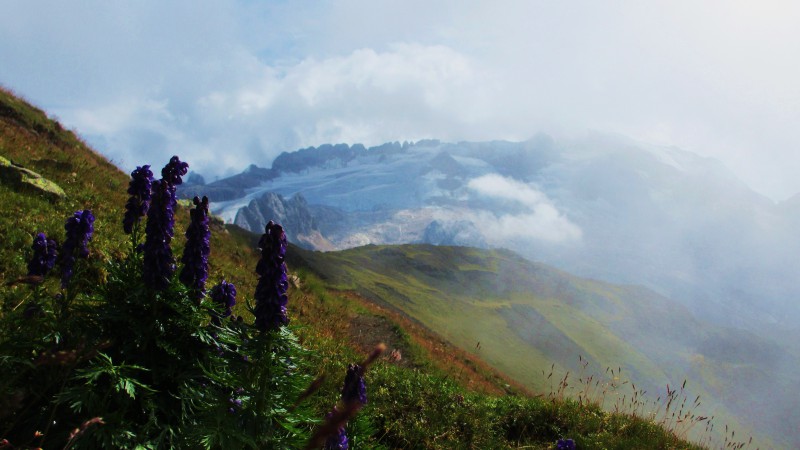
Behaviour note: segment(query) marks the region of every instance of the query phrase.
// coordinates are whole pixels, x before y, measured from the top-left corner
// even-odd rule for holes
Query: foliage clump
[[[152,182],[148,165],[133,171],[123,228],[130,238],[128,252],[103,263],[103,283],[94,284],[84,261],[90,253],[95,219],[90,209],[77,211],[65,222],[66,238],[60,250],[61,285],[52,292],[43,281],[56,264],[57,243],[42,233],[35,235],[28,272],[19,282],[32,284],[29,290],[3,290],[0,329],[0,438],[14,447],[137,448],[282,448],[302,446],[314,421],[307,409],[294,403],[309,381],[303,370],[307,355],[286,324],[286,267],[274,257],[270,260],[263,290],[276,310],[269,327],[256,327],[231,314],[237,292],[234,285],[223,280],[213,288],[210,296],[204,295],[209,253],[208,199],[196,199],[179,277],[171,249],[175,209],[175,187],[189,167],[174,156],[162,172],[162,179]],[[279,225],[272,228],[281,231],[277,241],[268,229],[261,244],[285,253],[285,238]],[[141,217],[148,217],[143,237],[139,232]]]

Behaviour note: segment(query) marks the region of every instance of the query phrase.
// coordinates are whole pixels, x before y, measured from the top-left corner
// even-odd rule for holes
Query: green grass
[[[566,373],[573,374],[566,391],[576,395],[583,390],[576,374],[583,373],[602,383],[613,383],[615,377],[607,369],[621,369],[624,378],[650,394],[647,409],[654,410],[658,407],[650,402],[666,395],[666,385],[675,386],[689,378],[688,397],[700,396],[703,403],[692,412],[699,416],[715,416],[716,430],[709,434],[703,426],[694,426],[687,435],[695,439],[726,439],[719,431],[726,425],[749,437],[753,430],[736,417],[741,401],[763,401],[747,382],[738,378],[761,373],[761,368],[752,363],[698,365],[698,346],[712,335],[728,343],[731,331],[698,324],[684,308],[652,292],[633,286],[619,286],[578,278],[540,264],[530,263],[507,251],[490,251],[458,247],[437,247],[425,245],[399,246],[371,246],[331,253],[306,252],[298,249],[297,264],[310,268],[339,289],[351,289],[375,301],[401,311],[467,352],[473,353],[534,392],[549,392]],[[609,397],[604,400],[607,407],[613,406],[618,399]],[[617,396],[630,398],[631,392],[620,390]]]
[[[572,400],[522,395],[501,395],[476,392],[455,381],[447,369],[439,369],[433,361],[426,361],[412,369],[404,368],[383,359],[368,371],[370,403],[362,412],[376,439],[366,442],[367,446],[382,445],[394,448],[525,448],[551,449],[559,438],[574,438],[580,448],[697,448],[651,422],[622,414],[609,414],[593,405],[581,405]],[[369,313],[362,305],[330,289],[324,282],[311,275],[304,275],[301,280],[308,280],[292,294],[291,302],[301,309],[313,308],[298,318],[305,324],[298,331],[303,340],[320,357],[320,372],[339,373],[344,366],[343,360],[359,358],[345,342],[347,325],[354,315]],[[431,358],[426,349],[419,347],[409,356],[418,359]],[[334,389],[338,380],[326,380],[325,388]],[[320,396],[320,408],[334,399]],[[403,334],[404,340],[411,341],[412,335]]]

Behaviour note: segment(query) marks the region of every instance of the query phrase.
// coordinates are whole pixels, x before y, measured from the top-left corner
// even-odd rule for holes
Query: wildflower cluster
[[[212,301],[218,306],[225,308],[223,314],[216,314],[212,316],[212,323],[219,325],[221,324],[220,319],[230,317],[232,313],[232,309],[236,302],[236,287],[232,284],[224,280],[212,288],[210,294]]]
[[[349,444],[345,427],[343,424],[337,427],[335,432],[331,434],[325,442],[324,450],[346,450],[349,448]],[[335,407],[333,412],[329,412],[325,417],[326,422],[330,423],[334,421],[335,415],[339,412]]]
[[[176,268],[174,259],[170,245],[173,235],[174,221],[174,211],[177,203],[176,194],[176,186],[182,183],[182,176],[188,172],[188,164],[180,161],[177,156],[173,156],[170,161],[162,170],[162,178],[152,183],[152,202],[147,212],[146,239],[143,247],[144,253],[143,278],[146,284],[156,290],[163,290],[168,286]]]
[[[573,439],[559,439],[557,442],[557,447],[556,445],[557,450],[574,450],[577,448]]]
[[[104,263],[102,284],[89,288],[75,262],[88,256],[96,219],[90,210],[77,210],[65,223],[66,235],[60,250],[55,240],[42,233],[34,235],[25,282],[36,286],[32,296],[13,300],[10,316],[0,316],[0,373],[15,373],[8,383],[0,383],[0,436],[16,448],[45,447],[149,448],[297,448],[303,444],[311,418],[305,407],[291,404],[307,384],[301,346],[287,327],[286,237],[281,226],[270,221],[262,241],[262,259],[258,262],[259,284],[256,294],[256,326],[230,318],[236,303],[237,287],[223,279],[204,295],[209,275],[210,238],[208,197],[194,198],[179,277],[171,248],[177,203],[176,190],[189,166],[174,156],[162,171],[160,180],[153,181],[149,166],[138,167],[131,175],[122,230],[132,235],[130,252],[123,258]],[[72,288],[54,295],[46,294],[45,278],[59,262],[61,266],[61,283]],[[146,216],[144,245],[136,245],[139,221]]]
[[[342,389],[342,401],[347,404],[356,403],[363,405],[367,405],[367,400],[366,385],[364,379],[364,369],[361,365],[355,364],[350,364],[347,370],[345,380]]]
[[[275,330],[288,323],[286,307],[288,300],[286,293],[288,288],[287,269],[284,261],[287,244],[286,236],[281,225],[269,221],[265,228],[265,232],[261,237],[258,244],[261,251],[261,258],[257,265],[256,271],[259,276],[255,294],[256,305],[255,312],[255,326],[262,331]]]
[[[142,217],[146,216],[149,209],[152,196],[151,187],[152,189],[153,175],[149,165],[145,165],[136,168],[131,174],[131,178],[127,192],[130,196],[126,204],[126,211],[123,220],[123,229],[126,234],[132,234],[134,226],[138,224]]]
[[[205,290],[205,284],[208,277],[208,260],[210,253],[209,204],[208,198],[204,196],[201,201],[196,195],[193,200],[195,207],[190,212],[191,221],[186,233],[187,241],[181,261],[183,265],[179,278],[183,284],[194,291],[197,298],[203,297]]]
[[[65,223],[66,238],[62,247],[62,277],[61,284],[63,289],[67,286],[73,274],[76,258],[86,258],[89,254],[88,243],[92,238],[94,229],[93,225],[95,218],[90,210],[77,211]]]
[[[34,239],[32,246],[33,252],[33,256],[28,264],[28,275],[42,277],[46,276],[49,271],[53,269],[56,261],[58,251],[56,242],[52,239],[47,238],[44,233],[38,233]]]
[[[386,348],[384,344],[379,344],[362,364],[352,364],[348,366],[341,392],[341,405],[334,406],[333,410],[326,415],[324,424],[318,429],[311,441],[310,447],[318,443],[324,443],[324,450],[348,450],[349,444],[346,428],[348,420],[355,416],[367,403],[367,396],[366,385],[364,377],[366,368],[376,360]]]

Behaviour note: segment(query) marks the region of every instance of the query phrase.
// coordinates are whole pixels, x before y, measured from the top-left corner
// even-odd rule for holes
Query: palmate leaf
[[[135,372],[149,372],[149,369],[136,365],[125,364],[115,365],[110,357],[103,353],[98,353],[94,361],[96,363],[84,369],[81,369],[76,372],[75,378],[82,381],[87,384],[98,383],[101,376],[106,375],[108,376],[116,392],[125,392],[131,399],[135,399],[137,389],[146,391],[153,393],[156,391],[130,375]]]
[[[127,379],[120,379],[117,383],[116,387],[118,392],[123,391],[132,399],[135,399],[136,395],[136,386],[138,383],[133,380]]]

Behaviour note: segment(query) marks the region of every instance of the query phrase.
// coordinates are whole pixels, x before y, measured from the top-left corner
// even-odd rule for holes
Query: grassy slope
[[[622,415],[608,415],[591,406],[582,406],[574,402],[510,394],[506,392],[524,393],[522,388],[490,368],[479,357],[454,348],[443,339],[396,312],[351,294],[334,292],[313,276],[303,274],[292,294],[292,317],[298,334],[314,352],[315,371],[331,374],[320,391],[312,400],[322,413],[330,407],[337,395],[345,363],[358,360],[374,341],[385,341],[405,355],[400,362],[381,361],[369,372],[371,402],[352,427],[373,427],[372,441],[353,445],[362,448],[380,444],[402,448],[450,448],[459,446],[508,447],[524,444],[534,448],[551,448],[559,436],[574,437],[583,448],[687,448],[691,446],[651,423]],[[121,254],[128,240],[120,231],[128,177],[45,114],[4,90],[0,90],[0,154],[54,181],[66,191],[68,199],[52,203],[34,195],[18,193],[0,184],[3,213],[0,217],[0,233],[4,240],[0,252],[0,285],[9,299],[23,286],[6,284],[24,274],[32,236],[39,231],[61,239],[64,219],[77,209],[91,208],[97,218],[90,256],[98,283],[104,280],[100,262]],[[251,298],[255,283],[252,270],[258,257],[254,248],[254,235],[217,223],[212,228],[211,283],[225,278],[236,283],[241,299]],[[178,211],[173,253],[180,255],[183,243],[179,233],[188,223],[188,210]],[[393,287],[398,282],[377,276],[376,280]],[[141,161],[159,168],[165,161]]]
[[[738,361],[735,354],[723,354],[735,335],[730,330],[713,328],[696,322],[684,308],[646,289],[615,285],[578,278],[540,264],[531,263],[510,252],[414,245],[410,246],[371,246],[332,253],[320,253],[297,250],[297,264],[309,267],[340,289],[348,289],[409,315],[464,350],[476,355],[536,392],[546,392],[556,389],[554,379],[569,371],[577,394],[584,390],[578,379],[594,374],[610,382],[622,371],[622,379],[631,379],[638,388],[663,397],[667,385],[678,386],[688,378],[690,403],[699,394],[703,404],[694,413],[716,416],[716,427],[729,424],[743,434],[749,429],[737,422],[731,412],[743,400],[732,395],[733,389],[749,385],[736,377],[749,377],[747,383],[769,379],[769,368]],[[631,395],[633,390],[626,386],[617,396],[606,396],[606,406],[611,408],[621,395]],[[706,434],[702,425],[695,428],[693,436],[699,438]],[[756,406],[765,402],[754,394],[747,397]],[[751,340],[752,351],[758,352],[759,341]],[[556,377],[548,377],[554,362]],[[657,406],[650,404],[640,410],[654,410]],[[615,368],[613,374],[603,368]]]
[[[24,272],[28,248],[35,233],[42,232],[61,240],[64,233],[64,222],[67,216],[80,209],[91,209],[96,217],[92,259],[97,261],[119,255],[129,243],[121,228],[121,222],[127,197],[126,191],[129,177],[102,156],[92,151],[70,131],[63,129],[58,123],[47,118],[46,114],[6,91],[0,90],[0,155],[38,173],[62,187],[68,196],[65,201],[51,202],[35,195],[21,195],[0,183],[0,196],[3,200],[0,233],[4,240],[0,262],[0,283],[8,282]],[[219,222],[212,223],[211,282],[224,278],[234,282],[246,291],[254,289],[255,283],[252,276],[253,246],[242,247],[237,240],[229,239],[230,232]],[[176,236],[173,242],[173,253],[179,257],[183,246],[182,232],[189,223],[188,209],[183,208],[176,215]],[[141,165],[150,164],[155,176],[160,177],[159,170],[168,161],[168,157],[163,161],[142,161]]]
[[[338,373],[343,366],[341,354],[353,358],[367,350],[372,342],[387,342],[390,349],[399,348],[404,356],[399,363],[382,363],[369,372],[371,402],[362,414],[376,419],[382,444],[394,448],[552,448],[556,437],[567,436],[575,438],[580,448],[696,448],[653,423],[623,414],[605,414],[597,406],[566,400],[558,393],[547,397],[530,395],[525,389],[501,375],[474,356],[449,344],[436,334],[392,310],[353,293],[331,289],[329,284],[300,268],[300,285],[293,289],[290,302],[295,312],[295,320],[304,324],[299,331],[302,340],[319,353],[322,370],[327,373]],[[383,332],[371,328],[365,337],[365,323],[384,322]],[[326,380],[325,390],[336,390],[338,380]]]

